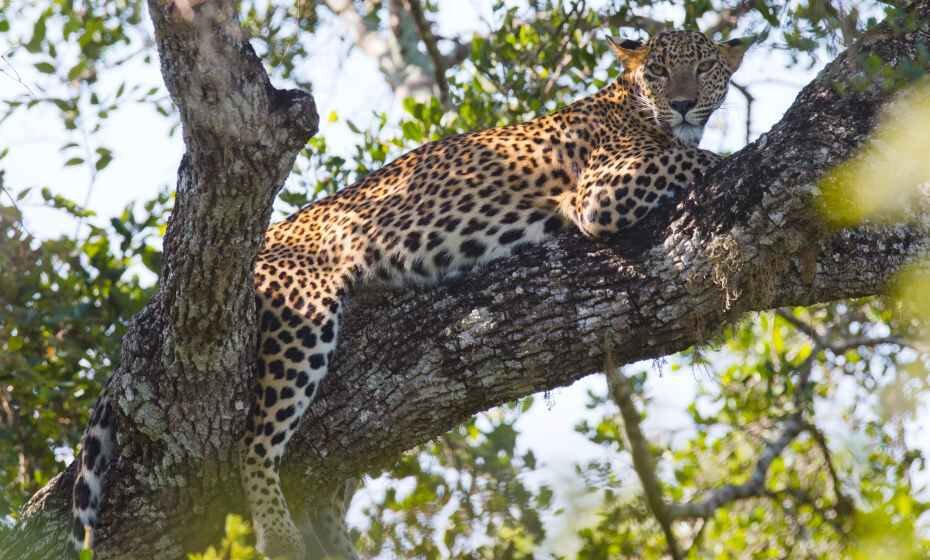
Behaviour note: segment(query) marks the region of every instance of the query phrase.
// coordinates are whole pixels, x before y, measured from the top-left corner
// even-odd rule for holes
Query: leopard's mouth
[[[700,118],[690,114],[682,115],[675,111],[670,111],[667,117],[667,125],[673,135],[685,144],[694,146],[698,145],[703,135],[704,128],[706,123],[706,118]]]
[[[704,127],[703,125],[695,125],[683,120],[682,122],[672,126],[672,132],[676,138],[688,145],[697,146],[700,142],[703,135]]]

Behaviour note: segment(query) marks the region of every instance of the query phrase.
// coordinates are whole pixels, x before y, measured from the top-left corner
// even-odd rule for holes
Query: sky
[[[183,148],[179,134],[170,135],[171,122],[144,105],[129,105],[112,115],[102,130],[99,141],[114,150],[114,162],[93,181],[85,166],[64,167],[60,147],[68,140],[56,112],[30,110],[0,125],[0,147],[10,146],[11,152],[4,162],[7,187],[14,191],[26,187],[49,187],[52,191],[82,202],[97,212],[101,226],[133,200],[148,200],[164,187],[173,185]],[[314,94],[321,118],[321,132],[334,152],[347,152],[353,140],[344,122],[349,119],[364,128],[376,110],[396,116],[400,106],[372,60],[346,43],[347,30],[334,20],[310,38],[310,51],[320,54],[300,72],[315,85]],[[577,434],[573,428],[582,419],[596,416],[585,408],[588,391],[605,394],[606,383],[601,375],[595,375],[536,399],[537,404],[519,420],[522,449],[533,449],[543,467],[529,477],[559,488],[580,487],[573,465],[591,460],[614,460],[618,469],[628,469],[628,464]],[[733,81],[747,86],[754,97],[752,140],[776,123],[804,84],[811,80],[827,60],[825,56],[811,61],[810,68],[795,67],[787,71],[787,55],[780,50],[751,49]],[[650,438],[686,437],[691,424],[685,408],[695,399],[698,373],[686,368],[677,372],[649,363],[633,365],[631,371],[652,370],[646,388],[652,413],[643,427]],[[732,88],[725,106],[712,117],[701,146],[719,152],[734,152],[745,143],[746,100]],[[438,24],[438,35],[447,36],[488,32],[489,2],[470,1],[444,2]],[[77,224],[27,198],[22,205],[28,230],[42,238],[73,234]],[[27,64],[12,66],[9,59],[0,62],[0,99],[18,95],[42,78]],[[104,86],[115,89],[122,80],[157,85],[161,83],[158,66],[137,59],[110,75],[100,76]],[[550,541],[545,546],[566,554],[575,544],[563,518],[550,519]],[[362,506],[383,490],[383,485],[371,484],[357,496],[349,517],[358,520]],[[676,10],[658,5],[659,14],[681,20]],[[341,117],[333,124],[324,117],[335,111]],[[836,436],[847,438],[852,437],[838,429]],[[0,44],[0,53],[8,52],[9,46]],[[930,413],[917,423],[927,425]],[[930,455],[930,443],[924,442],[924,451]]]

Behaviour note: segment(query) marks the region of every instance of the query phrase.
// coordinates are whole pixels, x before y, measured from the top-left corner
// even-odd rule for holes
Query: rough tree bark
[[[747,311],[878,294],[897,270],[928,252],[927,224],[830,231],[815,210],[819,177],[862,147],[893,93],[877,82],[841,93],[834,85],[868,77],[859,61],[871,52],[893,66],[914,58],[919,45],[930,45],[930,0],[911,6],[919,29],[903,32],[882,26],[832,63],[802,93],[774,130],[728,159],[677,206],[611,242],[597,244],[570,233],[432,291],[360,292],[351,301],[333,372],[290,449],[284,470],[290,496],[308,495],[338,479],[387,466],[399,452],[440,434],[475,412],[530,393],[563,385],[602,368],[606,345],[619,363],[662,356],[700,342]],[[107,387],[118,409],[118,460],[110,471],[97,543],[99,558],[176,558],[217,538],[223,514],[243,509],[234,445],[243,427],[255,334],[250,281],[251,266],[276,193],[299,150],[317,128],[313,98],[301,92],[275,90],[240,33],[232,2],[211,1],[199,7],[192,24],[171,16],[159,0],[149,0],[165,79],[181,113],[187,152],[179,170],[177,202],[165,243],[165,271],[159,293],[125,336],[120,367]],[[37,494],[26,509],[22,527],[0,558],[60,558],[69,521],[71,468]]]

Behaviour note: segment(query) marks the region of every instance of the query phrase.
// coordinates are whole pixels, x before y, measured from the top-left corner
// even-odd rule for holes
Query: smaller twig
[[[17,201],[10,191],[5,187],[4,178],[5,171],[0,169],[0,191],[7,195],[13,207],[19,215],[18,224],[19,228],[30,237],[35,237],[27,228],[23,220],[23,213]]]
[[[820,346],[826,346],[828,345],[821,334],[812,326],[807,323],[796,318],[793,314],[788,311],[782,310],[778,310],[774,313],[780,317],[800,331],[807,335],[815,343]]]
[[[893,344],[901,346],[905,345],[900,338],[893,336],[886,337],[864,338],[855,338],[844,341],[842,343],[830,344],[827,348],[835,354],[842,354],[848,350],[860,347],[872,347],[884,344]]]
[[[841,354],[849,350],[863,346],[867,347],[871,347],[883,344],[889,344],[904,345],[900,339],[894,336],[878,337],[861,337],[849,339],[835,343],[830,342],[811,325],[793,316],[790,312],[783,310],[777,310],[776,314],[787,322],[806,335],[812,340],[817,347],[812,355],[821,350],[829,350],[835,354]]]
[[[705,519],[699,520],[700,526],[697,531],[694,535],[688,548],[685,555],[687,557],[692,557],[691,551],[697,552],[698,548],[703,540],[703,536],[707,527],[710,523]]]
[[[670,515],[662,495],[661,485],[656,475],[656,469],[649,445],[640,428],[640,416],[633,400],[633,388],[629,380],[614,363],[612,352],[609,347],[609,341],[605,341],[606,371],[609,394],[620,409],[623,420],[624,429],[629,442],[634,468],[641,481],[648,506],[664,532],[669,552],[673,560],[679,560],[683,557],[672,527],[673,517]]]
[[[852,509],[852,503],[842,491],[842,484],[834,465],[823,433],[813,424],[804,419],[805,412],[812,398],[810,387],[815,357],[821,350],[828,349],[835,351],[845,344],[829,344],[821,334],[812,326],[783,311],[777,311],[779,315],[813,340],[815,348],[800,366],[794,397],[795,411],[785,420],[781,433],[777,439],[767,444],[764,451],[757,460],[749,481],[739,485],[727,485],[713,490],[702,501],[683,504],[667,504],[667,510],[672,519],[691,518],[707,519],[720,507],[735,501],[756,497],[768,497],[774,499],[786,494],[805,503],[814,504],[808,494],[802,490],[796,489],[773,491],[765,488],[765,481],[771,464],[801,432],[809,432],[824,456],[828,471],[833,483],[837,504],[834,510],[839,517],[847,516]],[[889,342],[889,337],[863,340],[849,341],[844,345],[877,344]],[[838,531],[843,531],[840,521],[831,522]],[[830,519],[825,514],[824,519]]]
[[[419,0],[406,0],[407,7],[410,12],[421,39],[425,46],[428,54],[432,62],[436,84],[439,91],[439,98],[443,105],[448,104],[448,83],[445,76],[446,68],[444,59],[438,48],[438,41],[432,30],[430,22],[426,18],[422,5]]]
[[[630,27],[642,30],[651,36],[671,28],[667,22],[643,16],[614,14],[606,18],[607,24],[611,27]]]
[[[746,101],[747,105],[745,124],[744,144],[749,144],[751,136],[752,110],[755,97],[749,92],[748,87],[731,81],[731,85],[742,94]]]
[[[736,501],[754,497],[761,497],[765,495],[765,482],[770,465],[784,450],[805,428],[800,413],[795,413],[788,417],[784,424],[781,435],[774,441],[769,443],[758,459],[749,480],[742,484],[735,485],[729,484],[711,491],[706,498],[700,501],[681,504],[669,504],[667,508],[672,519],[683,519],[694,518],[705,519],[713,515],[716,510],[725,505]]]
[[[810,378],[813,371],[814,361],[819,349],[815,348],[807,358],[802,363],[798,368],[800,369],[797,385],[795,389],[794,398],[795,414],[802,415],[807,405],[812,405],[812,401],[813,391],[810,387]]]
[[[140,47],[116,60],[109,66],[114,67],[119,66],[128,62],[141,55],[147,54],[151,54],[154,45],[154,41],[150,36],[146,36]]]
[[[839,476],[832,459],[832,454],[827,444],[826,438],[822,431],[814,424],[810,422],[805,422],[805,429],[811,436],[818,446],[822,455],[832,482],[837,504],[834,508],[838,516],[844,517],[853,511],[853,505],[852,500],[842,492],[842,482]]]
[[[754,8],[754,0],[744,0],[734,7],[725,9],[719,12],[718,17],[718,22],[703,31],[708,36],[712,36],[725,30],[731,30],[737,26],[740,18],[749,12]]]
[[[0,55],[0,60],[7,65],[12,73],[12,76],[6,71],[0,68],[0,72],[19,84],[34,98],[36,97],[34,90],[27,84],[25,82],[13,64],[9,61],[7,57],[16,47],[9,49],[4,53]]]
[[[757,460],[750,478],[747,482],[737,485],[729,484],[711,491],[707,497],[701,501],[684,504],[669,504],[668,510],[672,518],[708,518],[719,508],[729,503],[749,498],[766,496],[765,482],[771,463],[779,456],[796,437],[805,430],[806,424],[803,418],[804,410],[804,400],[809,399],[810,395],[808,388],[813,367],[813,357],[817,353],[813,352],[799,367],[800,371],[795,396],[795,412],[786,418],[781,433],[777,439],[767,444],[764,450]]]
[[[541,90],[541,98],[548,99],[558,80],[564,70],[572,60],[566,42],[572,37],[577,29],[579,20],[584,10],[585,2],[573,2],[568,12],[552,35],[560,38],[560,47],[558,51],[564,53],[554,70],[551,71],[545,84]],[[573,16],[574,18],[574,28],[566,32],[565,27]]]
[[[450,68],[459,64],[470,56],[472,49],[472,45],[471,41],[463,42],[458,38],[448,39],[445,40],[453,41],[454,46],[449,54],[442,57],[442,63],[445,68]]]

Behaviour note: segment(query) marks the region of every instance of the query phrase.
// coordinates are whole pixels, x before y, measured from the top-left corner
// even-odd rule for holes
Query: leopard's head
[[[612,49],[623,64],[625,79],[634,85],[634,101],[639,109],[659,126],[669,130],[684,143],[694,145],[699,144],[706,123],[711,113],[721,105],[727,92],[729,79],[739,66],[746,51],[753,39],[734,39],[715,44],[699,32],[683,31],[662,31],[645,42],[629,40],[620,41],[610,40]]]

